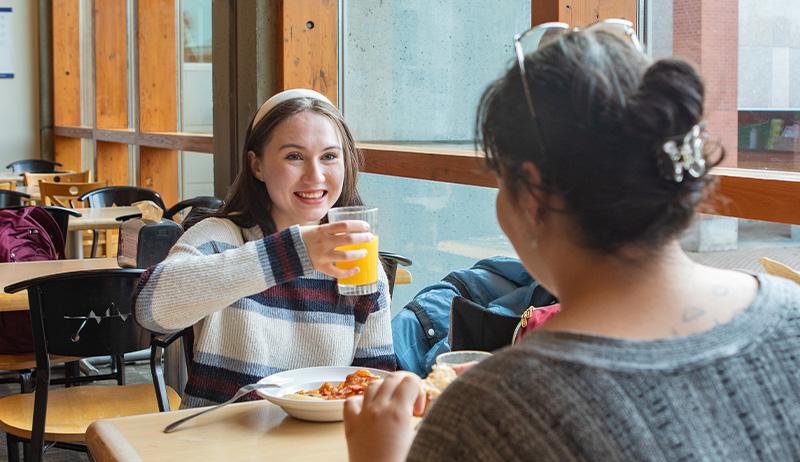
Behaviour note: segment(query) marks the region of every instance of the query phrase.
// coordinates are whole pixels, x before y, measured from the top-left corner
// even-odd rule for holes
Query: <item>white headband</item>
[[[327,97],[320,93],[309,89],[289,89],[276,94],[271,97],[261,105],[256,114],[252,123],[251,128],[255,127],[258,122],[276,106],[286,101],[297,98],[310,98],[325,102],[329,104],[335,108],[335,106]]]

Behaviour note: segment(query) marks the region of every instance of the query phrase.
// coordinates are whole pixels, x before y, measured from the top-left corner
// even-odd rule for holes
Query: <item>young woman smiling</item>
[[[366,242],[372,239],[366,222],[352,221],[322,224],[330,207],[362,204],[355,186],[361,156],[341,115],[323,95],[309,90],[288,90],[271,97],[259,108],[247,132],[240,172],[221,211],[189,228],[164,261],[144,274],[136,302],[136,320],[149,329],[167,334],[193,325],[195,334],[194,359],[181,407],[193,407],[222,402],[230,398],[238,388],[279,371],[310,366],[367,366],[393,370],[395,366],[390,325],[388,282],[381,270],[378,293],[362,296],[339,296],[334,278],[352,276],[357,270],[336,268],[333,262],[361,259],[364,251],[337,251],[338,246]]]

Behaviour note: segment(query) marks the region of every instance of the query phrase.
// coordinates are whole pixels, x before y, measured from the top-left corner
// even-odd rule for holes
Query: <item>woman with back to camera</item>
[[[798,460],[800,445],[800,287],[786,279],[707,267],[691,261],[677,243],[710,182],[708,168],[716,156],[703,128],[704,86],[695,70],[682,60],[669,59],[651,63],[638,49],[631,30],[611,22],[582,31],[566,32],[524,57],[522,73],[518,63],[484,92],[478,115],[479,140],[500,183],[496,204],[498,221],[530,273],[561,300],[561,313],[522,341],[467,370],[434,403],[415,437],[410,426],[412,412],[421,408],[418,377],[397,373],[345,405],[345,424],[351,460],[496,460]]]
[[[360,296],[339,296],[335,277],[350,277],[359,270],[336,268],[333,262],[355,260],[364,256],[364,250],[338,251],[337,246],[366,242],[372,238],[366,222],[350,221],[320,224],[331,207],[362,204],[355,186],[361,156],[340,113],[322,94],[300,88],[275,94],[258,109],[246,133],[241,169],[220,212],[193,225],[175,245],[166,259],[143,275],[136,301],[136,319],[149,330],[170,333],[193,325],[195,334],[194,357],[181,407],[194,407],[222,402],[232,397],[238,388],[279,371],[310,366],[367,366],[395,370],[390,324],[388,282],[381,268],[377,293]]]

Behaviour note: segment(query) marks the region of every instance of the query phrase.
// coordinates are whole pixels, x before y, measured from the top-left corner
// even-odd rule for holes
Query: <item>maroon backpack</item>
[[[24,208],[4,209],[0,210],[0,262],[24,262],[60,259],[64,257],[64,238],[58,224],[48,211],[40,207],[22,207]],[[16,354],[33,352],[33,345],[30,315],[28,311],[0,312],[0,354]]]

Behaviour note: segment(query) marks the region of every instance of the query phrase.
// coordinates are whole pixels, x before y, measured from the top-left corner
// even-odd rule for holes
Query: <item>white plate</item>
[[[347,375],[351,374],[360,369],[365,369],[377,376],[384,377],[388,375],[387,371],[363,367],[328,367],[323,366],[297,369],[280,372],[264,378],[258,382],[261,383],[289,379],[288,383],[279,387],[261,389],[256,391],[260,396],[281,407],[285,412],[293,417],[303,420],[323,422],[343,421],[343,412],[344,400],[300,400],[288,398],[283,398],[283,396],[302,390],[310,390],[317,389],[325,382],[336,384],[344,381]]]

